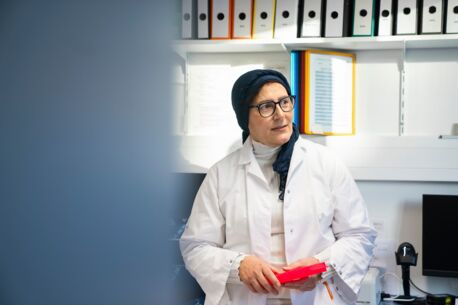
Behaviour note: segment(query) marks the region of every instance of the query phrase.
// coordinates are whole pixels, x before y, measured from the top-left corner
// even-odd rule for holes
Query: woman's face
[[[250,136],[256,141],[268,146],[275,147],[280,146],[289,141],[292,133],[292,125],[293,111],[284,112],[277,103],[276,109],[273,115],[269,117],[262,117],[257,108],[250,108],[249,117],[249,122],[248,127],[250,132]],[[281,98],[288,96],[286,89],[279,83],[273,82],[264,84],[259,92],[254,99],[252,105],[257,105],[269,100],[272,100],[276,102]]]

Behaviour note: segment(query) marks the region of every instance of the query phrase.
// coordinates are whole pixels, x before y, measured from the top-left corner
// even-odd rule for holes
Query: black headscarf
[[[249,112],[249,107],[253,99],[259,92],[263,85],[269,82],[276,82],[281,84],[286,90],[289,96],[292,93],[287,79],[280,73],[276,71],[267,69],[260,69],[247,72],[238,78],[234,84],[232,90],[232,105],[236,115],[239,126],[243,129],[242,138],[244,143],[249,134],[248,124]],[[273,170],[279,174],[280,178],[279,196],[280,200],[284,201],[284,194],[289,167],[295,143],[299,137],[299,131],[295,124],[293,124],[293,132],[288,142],[282,145],[282,146],[276,160],[273,164]]]

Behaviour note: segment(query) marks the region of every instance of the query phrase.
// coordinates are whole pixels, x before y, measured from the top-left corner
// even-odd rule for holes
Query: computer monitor
[[[458,195],[437,195],[425,194],[423,197],[423,223],[422,228],[423,244],[422,259],[423,275],[429,276],[458,277]]]

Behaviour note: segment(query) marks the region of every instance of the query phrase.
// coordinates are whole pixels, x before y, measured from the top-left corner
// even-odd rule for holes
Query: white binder
[[[208,3],[209,5],[209,0],[197,0],[197,38],[202,39],[208,39],[209,37],[209,8]]]
[[[324,37],[343,37],[348,35],[348,29],[351,15],[350,6],[352,0],[327,0],[326,5],[326,13],[324,19],[325,24]]]
[[[304,0],[303,11],[303,17],[301,31],[301,37],[321,37],[322,18],[322,14],[323,0]]]
[[[275,5],[276,0],[254,0],[254,15],[253,34],[253,38],[261,38],[266,39],[273,38],[274,19]]]
[[[249,39],[251,38],[252,20],[252,0],[233,0],[234,5],[233,24],[233,31],[232,38],[240,39],[242,38]]]
[[[230,28],[231,17],[230,14],[231,10],[230,9],[230,0],[212,0],[211,11],[211,39],[231,39]]]
[[[404,0],[402,1],[398,1],[397,13],[396,26],[396,35],[411,34],[417,34],[417,0]]]
[[[421,34],[438,34],[442,32],[443,5],[443,0],[423,0],[421,22]]]
[[[447,6],[446,19],[446,26],[445,33],[458,33],[458,0],[448,0]]]
[[[378,31],[377,35],[380,36],[391,36],[393,33],[393,10],[392,12],[393,5],[392,0],[380,0],[380,8],[378,18]]]
[[[280,0],[276,2],[275,18],[274,39],[280,39],[297,38],[298,20],[298,12],[299,0]]]
[[[196,11],[195,5],[195,1],[193,0],[182,0],[182,12],[181,16],[182,24],[182,38],[185,39],[190,39],[195,38],[194,33],[195,35],[195,9]]]
[[[374,0],[354,0],[354,7],[353,30],[353,36],[374,36]]]

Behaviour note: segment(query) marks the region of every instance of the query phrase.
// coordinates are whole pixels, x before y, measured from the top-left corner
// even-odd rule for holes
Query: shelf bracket
[[[283,50],[284,51],[289,54],[291,51],[287,46],[287,44],[285,43],[281,43],[281,46]]]
[[[403,43],[402,54],[401,58],[400,75],[400,88],[399,111],[399,121],[398,134],[399,136],[403,136],[405,132],[405,118],[406,90],[405,78],[406,70],[406,42],[404,39]]]

